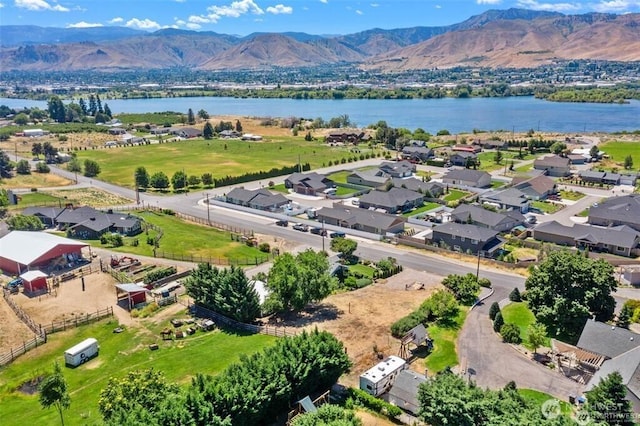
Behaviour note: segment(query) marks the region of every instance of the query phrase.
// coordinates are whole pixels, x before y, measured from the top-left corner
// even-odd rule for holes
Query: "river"
[[[262,117],[296,117],[313,118],[321,117],[325,120],[346,114],[355,125],[363,127],[384,120],[389,126],[412,129],[421,128],[433,134],[444,129],[452,133],[470,132],[475,129],[487,131],[496,130],[523,132],[533,129],[545,132],[577,133],[588,132],[612,132],[640,130],[640,101],[632,101],[626,104],[565,103],[543,101],[533,97],[416,99],[400,100],[363,100],[359,99],[325,100],[265,99],[221,97],[187,97],[183,98],[166,98],[119,100],[104,100],[114,114],[174,111],[186,113],[190,107],[195,112],[204,109],[212,116],[227,115]],[[22,99],[0,98],[0,105],[6,105],[12,108],[32,107],[47,108],[47,102]]]

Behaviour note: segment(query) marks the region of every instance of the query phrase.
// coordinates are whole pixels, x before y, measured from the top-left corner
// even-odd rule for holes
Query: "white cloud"
[[[0,3],[0,9],[4,7],[5,5],[2,3]]]
[[[247,13],[251,13],[257,15],[261,15],[265,12],[252,0],[239,0],[233,1],[230,5],[222,6],[211,6],[206,9],[210,13],[208,16],[212,21],[216,22],[221,17],[226,17],[237,18]]]
[[[293,8],[290,6],[285,6],[282,4],[276,4],[278,5],[274,6],[267,7],[266,11],[269,13],[274,14],[290,14],[293,12]]]
[[[47,10],[50,11],[67,12],[71,10],[58,4],[51,5],[51,4],[44,0],[15,0],[15,7],[26,9],[32,11],[43,11]]]
[[[162,28],[157,22],[147,19],[141,20],[137,18],[134,18],[126,22],[126,26],[129,27],[145,30],[156,30]]]
[[[613,0],[611,1],[600,1],[600,3],[594,5],[592,8],[598,12],[606,13],[611,12],[625,12],[631,7],[635,5],[640,5],[640,2],[632,2],[625,0]]]
[[[443,7],[440,5],[435,5],[434,7],[437,9],[441,9]]]
[[[550,11],[565,12],[572,12],[581,10],[582,8],[581,4],[577,3],[541,3],[536,0],[518,0],[517,5],[520,7],[526,8],[534,10]]]
[[[189,15],[188,21],[189,23],[198,24],[210,23],[211,21],[212,20],[207,17],[204,17],[196,15],[191,15],[190,17]]]
[[[88,28],[99,27],[103,27],[103,24],[99,23],[89,23],[84,21],[80,21],[80,22],[69,24],[65,27],[70,28]]]
[[[185,3],[187,1],[185,0],[175,0],[175,2],[181,3]]]
[[[320,0],[321,3],[326,4],[328,3],[328,0]]]
[[[360,10],[356,10],[355,13],[359,15],[363,15],[363,12]]]
[[[194,23],[188,23],[184,26],[186,26],[186,28],[193,30],[197,30],[201,28],[201,25]]]
[[[476,0],[476,3],[479,4],[483,4],[494,5],[499,4],[503,1],[501,0]]]
[[[121,17],[116,17],[107,22],[110,24],[122,23],[125,20]]]
[[[371,3],[370,6],[374,8],[379,7],[379,4],[377,3]]]

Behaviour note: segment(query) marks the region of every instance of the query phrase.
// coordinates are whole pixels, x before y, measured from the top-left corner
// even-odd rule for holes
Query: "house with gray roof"
[[[449,171],[443,176],[442,180],[443,184],[455,185],[482,188],[489,187],[491,184],[491,176],[488,172],[468,169],[456,169]]]
[[[392,178],[381,170],[375,169],[376,170],[355,171],[349,174],[346,178],[347,183],[356,185],[365,186],[376,188],[383,188],[390,180]]]
[[[539,175],[532,177],[515,177],[512,181],[512,186],[525,194],[529,198],[533,200],[544,200],[550,195],[557,193],[557,186],[554,180],[544,175]]]
[[[427,381],[426,377],[409,369],[406,369],[399,372],[396,377],[391,388],[386,396],[388,402],[412,414],[417,415],[420,408],[420,404],[418,398],[418,393],[420,385]]]
[[[285,187],[294,190],[296,193],[308,195],[313,195],[322,194],[325,190],[334,186],[334,182],[325,176],[312,171],[311,173],[294,173],[285,179]]]
[[[592,183],[596,183],[598,184],[603,182],[603,179],[607,172],[596,171],[590,170],[583,170],[585,171],[580,171],[578,175],[583,182]]]
[[[404,231],[404,225],[406,220],[402,217],[359,208],[349,207],[339,203],[334,203],[333,207],[324,207],[317,211],[317,215],[318,221],[328,224],[362,231],[381,235],[385,235],[389,233],[398,233]]]
[[[498,232],[485,227],[481,227],[476,225],[449,222],[433,228],[432,237],[432,242],[449,247],[456,251],[482,254],[487,257],[491,257],[502,245],[504,242],[497,238]]]
[[[587,248],[593,251],[610,253],[618,255],[630,257],[636,254],[640,245],[640,232],[637,231],[625,225],[606,227],[602,227],[585,224],[575,224],[572,226],[566,226],[554,221],[540,224],[533,229],[533,238],[539,241],[550,242],[561,245],[574,246],[581,248]]]
[[[54,227],[56,224],[56,219],[66,208],[50,207],[27,207],[23,212],[24,215],[36,216],[46,227]]]
[[[259,210],[270,211],[275,211],[289,203],[289,200],[280,193],[274,193],[264,188],[253,190],[248,190],[243,187],[237,187],[230,191],[225,197],[226,202]]]
[[[530,201],[526,194],[522,191],[513,187],[506,189],[488,191],[480,195],[479,199],[482,204],[486,203],[490,205],[494,205],[503,210],[516,210],[522,213],[526,213],[529,211]]]
[[[425,162],[434,156],[434,152],[432,149],[425,146],[405,146],[402,150],[402,157],[407,160],[412,161],[421,162]]]
[[[412,191],[419,192],[430,198],[437,198],[444,194],[445,186],[438,182],[433,181],[423,182],[422,180],[414,178],[393,178],[392,181],[394,187],[401,188],[405,188]]]
[[[466,204],[461,204],[451,212],[451,220],[458,223],[470,224],[491,229],[500,232],[506,232],[512,229],[516,226],[521,225],[525,222],[524,216],[516,211],[514,215],[510,215],[493,212],[479,206]]]
[[[388,213],[393,214],[400,212],[405,212],[413,209],[422,206],[424,202],[424,195],[420,193],[403,188],[394,187],[387,191],[373,190],[361,196],[359,200],[359,207],[366,209],[381,209]]]
[[[605,226],[618,225],[625,225],[629,226],[637,231],[640,231],[640,194],[630,194],[625,196],[609,198],[589,208],[589,212],[588,223],[595,225]]]
[[[404,161],[390,162],[386,161],[381,163],[379,167],[380,170],[387,175],[392,178],[398,178],[409,177],[413,175],[416,170],[416,166],[408,161]]]
[[[70,231],[71,235],[77,238],[86,239],[95,239],[107,232],[111,232],[131,236],[142,232],[141,219],[128,213],[115,213],[111,210],[104,212],[86,206],[74,209],[68,208],[61,212],[56,218],[57,229]]]
[[[539,170],[545,171],[548,176],[561,177],[568,176],[570,173],[570,159],[556,155],[552,155],[541,158],[537,158],[534,162],[534,169]]]
[[[477,156],[474,152],[462,151],[454,152],[449,156],[449,161],[452,165],[457,166],[464,167],[475,164],[477,160]]]

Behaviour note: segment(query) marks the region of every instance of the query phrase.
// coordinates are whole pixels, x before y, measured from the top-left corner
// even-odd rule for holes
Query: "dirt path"
[[[26,340],[28,340],[34,337],[34,333],[19,319],[4,299],[4,298],[0,296],[0,317],[2,322],[0,328],[0,353],[4,353],[20,345]],[[13,295],[9,297],[16,297]]]

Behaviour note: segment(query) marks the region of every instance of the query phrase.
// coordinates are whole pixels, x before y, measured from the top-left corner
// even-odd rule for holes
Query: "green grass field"
[[[55,206],[62,205],[62,200],[58,197],[46,193],[40,192],[31,192],[31,193],[20,194],[20,200],[18,204],[8,206],[10,210],[22,209],[27,207],[34,206],[44,206],[42,205]]]
[[[468,311],[468,307],[461,307],[458,315],[453,324],[444,326],[443,325],[433,324],[428,327],[428,334],[433,340],[434,346],[432,352],[425,358],[425,364],[430,374],[438,372],[443,370],[447,367],[451,367],[458,364],[458,359],[456,349],[456,341],[460,330],[465,320]]]
[[[246,335],[217,331],[205,333],[200,331],[180,341],[161,341],[159,333],[160,325],[136,329],[130,328],[119,334],[113,333],[113,329],[117,327],[117,322],[105,320],[99,323],[82,327],[66,332],[50,335],[47,344],[32,351],[0,371],[0,408],[5,424],[21,424],[42,425],[59,424],[58,412],[54,409],[42,410],[36,395],[27,395],[17,390],[22,384],[51,372],[55,360],[61,364],[71,398],[71,406],[65,412],[65,425],[97,425],[102,424],[98,406],[99,393],[106,385],[110,377],[123,377],[131,370],[152,368],[164,372],[168,380],[186,386],[197,372],[217,374],[244,354],[249,355],[272,343],[275,338],[263,335]],[[88,337],[95,337],[101,346],[99,356],[76,368],[64,368],[64,350]],[[147,346],[152,343],[159,344],[160,350],[150,351]]]
[[[344,170],[345,171],[340,171],[329,174],[327,177],[337,184],[341,183],[346,184],[347,182],[346,177],[352,173],[352,171]]]
[[[533,404],[541,407],[547,400],[558,399],[550,395],[543,392],[531,389],[518,389],[518,393],[527,400]],[[562,413],[568,415],[573,412],[572,405],[565,401],[559,401]]]
[[[413,216],[418,214],[423,213],[438,207],[440,206],[440,204],[433,202],[428,202],[423,205],[423,206],[408,212],[403,213],[402,216],[407,217]]]
[[[101,168],[100,179],[122,186],[133,187],[133,178],[135,169],[140,166],[144,166],[150,174],[162,171],[170,178],[175,172],[183,170],[188,175],[200,176],[204,173],[210,173],[216,178],[241,175],[247,172],[267,171],[274,167],[291,166],[298,164],[298,159],[302,163],[310,163],[312,168],[318,168],[324,164],[354,155],[344,148],[332,147],[320,142],[310,142],[291,137],[281,137],[273,140],[257,142],[210,140],[195,140],[111,149],[78,151],[78,158],[82,162],[86,159],[96,160]]]
[[[501,310],[505,323],[514,323],[520,330],[520,336],[523,342],[528,348],[532,349],[528,342],[528,326],[536,322],[535,317],[525,302],[514,302],[506,306]],[[545,342],[545,346],[550,346],[550,340],[547,338]]]
[[[552,214],[558,211],[562,208],[562,206],[558,204],[544,201],[533,201],[532,203],[531,201],[531,206],[538,209],[547,214]]]
[[[372,279],[374,274],[375,269],[370,266],[365,265],[361,264],[356,264],[354,265],[349,265],[349,271],[352,272],[359,273],[363,275],[368,278]]]
[[[576,201],[586,196],[585,195],[584,193],[572,190],[571,191],[561,190],[560,192],[560,196],[562,199],[573,200],[571,201]]]
[[[443,197],[443,200],[448,202],[451,201],[456,201],[470,194],[471,193],[454,189],[450,189],[448,194]]]
[[[621,142],[611,141],[613,142],[608,142],[598,145],[599,149],[607,154],[612,161],[619,165],[619,170],[623,173],[624,158],[631,154],[633,161],[633,166],[632,170],[636,171],[640,170],[640,142]]]
[[[264,258],[266,254],[254,247],[250,247],[243,243],[231,240],[231,234],[228,232],[187,222],[173,216],[151,212],[134,212],[133,214],[142,218],[147,222],[160,227],[164,233],[160,241],[159,251],[169,252],[181,256],[198,256],[204,258],[225,258],[230,259],[245,258],[254,259],[255,257]],[[152,246],[146,243],[147,236],[144,232],[136,236],[124,238],[126,246],[111,248],[115,251],[149,256],[153,255]],[[131,246],[133,239],[138,239],[138,246]],[[99,247],[99,241],[91,240],[91,244]],[[155,231],[150,231],[150,237],[155,236]]]

